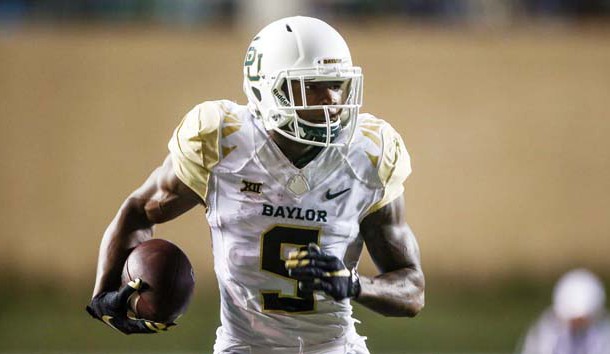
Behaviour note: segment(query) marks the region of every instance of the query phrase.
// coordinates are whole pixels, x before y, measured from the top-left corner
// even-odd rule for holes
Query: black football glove
[[[357,298],[360,293],[360,283],[357,271],[347,269],[342,260],[337,257],[324,252],[314,243],[310,243],[309,245],[289,254],[289,259],[285,261],[285,266],[290,276],[299,280],[299,288],[304,291],[323,291],[338,301],[348,298]]]
[[[135,292],[143,288],[144,284],[140,279],[135,279],[117,291],[107,292],[103,292],[95,296],[85,310],[93,317],[103,322],[109,326],[125,334],[144,333],[156,333],[164,331],[175,325],[174,323],[168,324],[159,323],[141,319],[137,319],[128,317],[128,304],[130,296]]]

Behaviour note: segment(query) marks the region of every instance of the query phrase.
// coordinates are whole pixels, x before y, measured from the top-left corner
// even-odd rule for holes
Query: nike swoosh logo
[[[336,193],[331,193],[330,189],[328,190],[327,191],[325,196],[327,200],[331,200],[338,197],[343,194],[349,191],[352,188],[348,188],[346,189]]]

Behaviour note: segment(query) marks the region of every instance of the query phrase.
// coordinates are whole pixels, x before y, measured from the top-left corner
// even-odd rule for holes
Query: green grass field
[[[386,318],[359,306],[355,305],[355,317],[363,322],[357,327],[360,334],[368,337],[368,345],[373,353],[513,353],[517,344],[527,325],[547,304],[552,284],[521,280],[503,281],[496,284],[482,286],[463,284],[456,280],[430,280],[427,292],[427,304],[423,312],[415,319],[395,318]],[[211,353],[216,328],[219,324],[217,292],[202,292],[203,286],[199,285],[197,294],[189,310],[181,319],[178,326],[168,333],[151,336],[129,336],[121,335],[90,319],[83,309],[89,298],[89,290],[63,289],[57,286],[16,286],[0,291],[0,352],[9,353]]]

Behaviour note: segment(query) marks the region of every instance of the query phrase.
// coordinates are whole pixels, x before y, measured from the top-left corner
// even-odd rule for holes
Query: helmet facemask
[[[362,100],[362,78],[358,67],[349,74],[345,72],[325,73],[315,69],[316,73],[312,75],[311,70],[287,70],[278,74],[272,90],[276,105],[269,110],[268,119],[277,124],[272,130],[291,140],[310,145],[323,146],[341,146],[349,143],[355,126],[355,122]],[[321,82],[333,83],[341,87],[341,96],[336,102],[320,104],[307,101],[309,84]],[[342,130],[346,130],[347,137],[339,142],[335,142]],[[262,115],[263,122],[267,118]],[[318,116],[312,119],[316,112]],[[294,90],[295,85],[298,89]]]

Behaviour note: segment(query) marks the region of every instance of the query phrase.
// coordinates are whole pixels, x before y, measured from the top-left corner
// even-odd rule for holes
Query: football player
[[[545,310],[529,328],[521,349],[518,353],[527,354],[600,354],[610,353],[610,317],[605,307],[606,296],[604,286],[600,279],[594,274],[588,270],[582,268],[572,270],[563,275],[554,287],[552,306]]]
[[[348,47],[339,33],[325,22],[310,17],[289,17],[269,24],[254,37],[247,51],[244,63],[244,90],[249,102],[245,106],[226,100],[210,101],[199,104],[186,114],[169,141],[169,154],[163,163],[123,204],[102,238],[94,294],[88,309],[93,316],[125,333],[146,333],[166,330],[168,325],[126,317],[126,299],[142,285],[134,282],[119,290],[121,269],[131,249],[153,236],[153,225],[173,219],[199,204],[204,205],[212,236],[215,268],[221,295],[221,325],[218,329],[213,353],[368,353],[364,340],[355,331],[350,299],[386,316],[415,316],[424,306],[424,281],[417,242],[404,217],[403,183],[411,171],[409,155],[400,136],[388,123],[369,114],[361,114],[363,79],[361,69],[353,65]],[[380,273],[373,277],[359,276],[356,269],[364,243]]]

